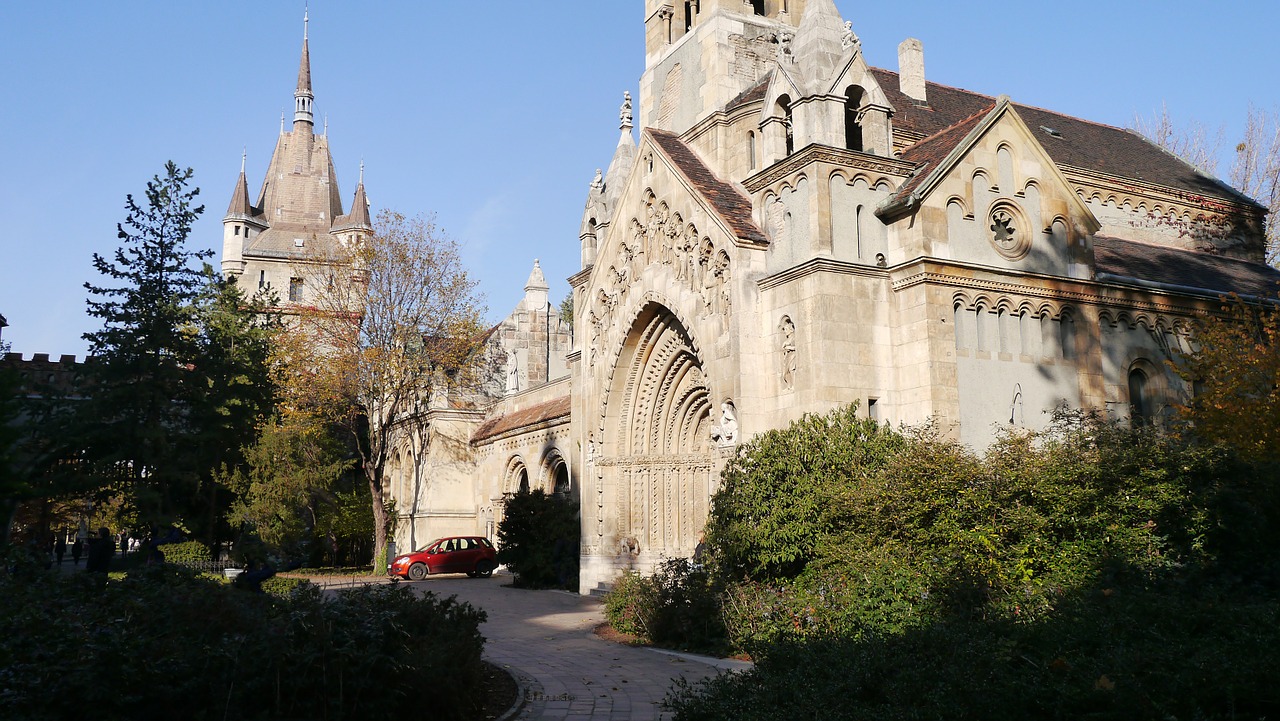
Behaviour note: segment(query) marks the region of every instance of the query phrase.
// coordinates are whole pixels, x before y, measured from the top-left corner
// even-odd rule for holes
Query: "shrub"
[[[195,567],[202,563],[206,563],[212,560],[211,550],[204,544],[198,541],[186,541],[175,543],[167,543],[158,547],[163,552],[166,563]]]
[[[890,463],[879,463],[869,473],[832,472],[827,485],[779,481],[776,448],[759,464],[750,454],[732,464],[742,476],[713,499],[715,509],[760,509],[763,525],[804,530],[808,536],[774,542],[756,535],[745,512],[708,535],[713,559],[729,559],[726,576],[745,570],[753,581],[732,583],[721,598],[729,639],[758,661],[753,672],[685,687],[669,699],[679,719],[811,717],[873,719],[938,718],[1260,718],[1280,711],[1271,678],[1280,677],[1280,648],[1270,641],[1280,614],[1280,574],[1274,549],[1280,541],[1280,476],[1274,466],[1246,463],[1227,447],[1201,445],[1150,428],[1124,429],[1086,413],[1059,412],[1043,433],[1006,433],[981,457],[925,428],[903,434]],[[762,506],[769,483],[778,489],[780,509],[807,508],[819,498],[832,506],[788,526]],[[783,563],[782,545],[802,555],[803,565]],[[818,424],[812,435],[825,438],[835,424]],[[747,501],[727,496],[746,491]]]
[[[719,601],[710,576],[704,568],[685,559],[673,559],[664,562],[653,576],[645,577],[631,571],[625,572],[605,598],[606,616],[614,628],[661,646],[704,652],[718,653],[726,650],[726,634]]]
[[[845,524],[840,505],[834,502],[841,490],[856,485],[890,463],[905,446],[903,436],[869,419],[859,419],[856,404],[822,416],[807,415],[787,428],[768,431],[751,439],[729,463],[721,474],[721,487],[713,500],[705,538],[720,571],[731,578],[748,577],[757,580],[794,577],[799,574],[832,532]]]
[[[5,574],[0,581],[0,690],[0,717],[22,721],[42,721],[82,716],[87,708],[103,720],[146,718],[224,719],[371,718],[420,711],[421,697],[414,692],[423,678],[450,678],[431,697],[434,718],[469,719],[477,712],[483,641],[478,628],[485,614],[453,600],[418,596],[404,587],[384,586],[328,595],[305,583],[286,597],[243,593],[167,563],[134,571],[121,581],[107,582],[90,574],[46,574],[21,582]]]
[[[606,617],[613,628],[623,633],[633,635],[643,640],[651,640],[650,627],[652,622],[658,594],[658,587],[652,577],[641,576],[638,572],[627,570],[615,582],[613,587],[604,598]]]
[[[578,504],[570,498],[546,493],[540,489],[529,492],[518,492],[508,498],[498,530],[499,549],[497,559],[515,575],[514,584],[519,587],[576,589],[578,584],[578,560],[581,529],[578,517]]]

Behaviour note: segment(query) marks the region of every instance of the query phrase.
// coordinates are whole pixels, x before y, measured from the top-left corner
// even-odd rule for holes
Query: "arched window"
[[[518,477],[519,482],[518,484],[518,488],[521,493],[527,493],[530,491],[529,480],[527,469],[521,467]]]
[[[859,123],[859,109],[862,103],[863,91],[859,86],[851,86],[846,89],[845,114],[845,124],[846,146],[848,150],[863,151],[863,136],[862,129]]]
[[[1130,421],[1133,426],[1144,426],[1151,424],[1151,401],[1148,389],[1148,378],[1145,372],[1137,367],[1129,372],[1128,381],[1130,408]]]
[[[554,467],[554,481],[553,492],[558,495],[568,495],[570,491],[570,479],[567,465],[562,460]]]
[[[751,0],[751,3],[754,15],[764,16],[766,14],[765,5],[765,0]]]
[[[750,169],[755,170],[757,161],[756,158],[756,136],[754,131],[748,131],[749,150],[749,165]]]
[[[1064,359],[1071,359],[1075,357],[1075,351],[1076,337],[1074,321],[1070,314],[1065,313],[1061,316],[1059,328],[1061,353]]]
[[[784,120],[785,146],[785,155],[789,156],[794,153],[793,121],[791,103],[789,96],[783,95],[777,101],[778,108]]]

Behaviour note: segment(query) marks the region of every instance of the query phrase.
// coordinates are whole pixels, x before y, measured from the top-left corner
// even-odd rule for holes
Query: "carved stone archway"
[[[602,443],[596,463],[603,487],[613,489],[613,518],[623,564],[650,568],[663,558],[691,556],[706,521],[715,456],[710,440],[713,402],[698,354],[688,331],[674,313],[657,303],[648,303],[638,314],[622,347],[597,427]]]

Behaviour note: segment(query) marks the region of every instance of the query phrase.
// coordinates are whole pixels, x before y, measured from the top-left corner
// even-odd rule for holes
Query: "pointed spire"
[[[248,217],[253,215],[253,210],[250,204],[247,188],[247,182],[245,170],[245,162],[247,155],[247,149],[242,154],[242,163],[238,178],[227,212],[227,216],[243,216]]]
[[[550,290],[540,266],[539,259],[535,260],[532,270],[525,287],[526,292],[533,290],[540,290],[545,291]]]
[[[836,71],[836,65],[844,54],[847,34],[851,32],[851,27],[847,30],[833,0],[808,0],[792,45],[793,56],[808,82],[819,82],[827,79]]]
[[[309,11],[304,11],[304,36],[297,85],[295,92],[295,115],[294,122],[296,130],[301,122],[308,127],[313,127],[314,123],[312,108],[314,97],[312,90],[309,56],[308,27],[309,21]]]
[[[622,190],[626,179],[630,175],[638,151],[632,135],[631,114],[631,95],[628,90],[624,94],[624,102],[621,113],[622,119],[620,138],[604,178],[604,188],[607,195],[607,202],[611,213],[615,201]]]
[[[372,227],[369,210],[369,206],[364,185],[364,162],[362,158],[360,165],[360,174],[350,213],[346,218],[347,224],[370,228]]]

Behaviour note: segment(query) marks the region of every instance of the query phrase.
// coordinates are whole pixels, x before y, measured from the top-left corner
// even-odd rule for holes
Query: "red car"
[[[390,565],[389,574],[412,580],[420,580],[429,574],[454,573],[465,573],[470,577],[489,578],[497,566],[495,548],[488,538],[472,536],[444,537],[431,542],[423,550],[397,556]]]

